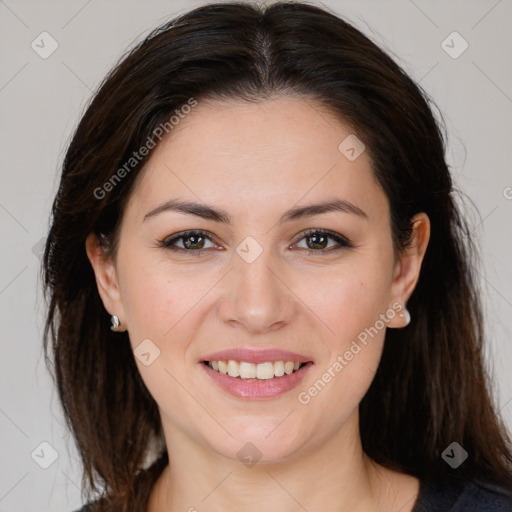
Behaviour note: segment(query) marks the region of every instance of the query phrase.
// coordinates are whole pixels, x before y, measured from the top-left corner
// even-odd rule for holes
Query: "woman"
[[[104,81],[81,120],[66,154],[43,263],[49,307],[45,333],[46,358],[54,373],[65,415],[84,463],[84,510],[133,511],[195,510],[486,511],[512,511],[512,443],[491,396],[483,359],[482,312],[472,268],[474,250],[469,229],[455,202],[455,191],[444,157],[444,140],[425,93],[378,47],[348,23],[324,9],[303,3],[276,3],[265,8],[246,3],[212,4],[192,11],[155,30],[117,65]]]

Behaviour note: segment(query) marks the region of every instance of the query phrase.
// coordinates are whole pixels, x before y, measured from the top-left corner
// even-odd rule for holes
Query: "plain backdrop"
[[[42,357],[41,342],[44,307],[38,274],[42,241],[48,226],[49,211],[58,182],[59,170],[68,141],[93,91],[125,50],[158,25],[187,10],[205,3],[197,1],[120,1],[80,0],[56,1],[0,0],[0,135],[1,160],[0,217],[2,252],[0,270],[0,322],[3,340],[0,361],[0,512],[70,512],[80,506],[80,466],[73,442],[64,427],[59,402]],[[449,128],[447,158],[457,185],[475,205],[470,221],[483,258],[478,272],[481,279],[488,338],[487,356],[499,407],[508,426],[512,429],[512,384],[509,373],[512,362],[512,226],[512,30],[512,2],[508,0],[435,0],[355,1],[331,0],[323,3],[349,20],[392,55],[437,103]],[[57,45],[57,49],[45,59],[41,54]]]

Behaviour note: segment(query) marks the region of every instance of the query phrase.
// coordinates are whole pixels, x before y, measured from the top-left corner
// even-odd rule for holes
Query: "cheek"
[[[172,327],[173,319],[177,311],[178,295],[176,288],[176,283],[172,283],[166,276],[149,272],[141,271],[134,275],[130,280],[129,284],[124,293],[125,312],[129,321],[130,333],[139,336],[160,338],[168,330]]]
[[[138,265],[138,271],[125,275],[125,286],[123,290],[123,300],[125,307],[125,313],[128,319],[130,340],[134,351],[143,340],[149,339],[159,350],[158,363],[163,368],[168,368],[173,374],[186,376],[186,369],[190,364],[190,348],[205,315],[205,309],[208,305],[208,291],[214,287],[218,277],[212,272],[202,272],[186,270],[174,267],[171,272],[170,266],[164,263],[147,261],[144,265]],[[146,369],[142,365],[141,373]]]
[[[209,284],[203,280],[199,282],[190,272],[186,273],[175,268],[171,270],[165,261],[154,260],[146,255],[134,255],[124,268],[123,279],[124,286],[122,292],[125,310],[130,326],[130,332],[145,336],[153,336],[157,338],[163,338],[174,326],[178,321],[188,313],[204,293],[203,289]]]
[[[329,333],[324,339],[329,354],[327,359],[318,370],[321,375],[317,391],[324,396],[317,402],[326,406],[334,400],[344,407],[356,407],[370,385],[379,364],[386,331],[386,322],[381,319],[389,310],[389,284],[386,269],[376,265],[357,268],[353,266],[337,273],[333,273],[323,287],[317,287],[315,292],[309,294],[308,305],[329,329],[324,331]],[[326,393],[320,393],[324,385],[331,390]]]
[[[160,265],[152,266],[146,262],[144,269],[133,273],[127,281],[124,291],[125,312],[129,321],[129,336],[139,373],[150,393],[159,406],[166,411],[182,411],[185,418],[204,413],[188,394],[183,392],[182,385],[189,377],[186,357],[188,348],[197,326],[196,315],[200,308],[194,308],[207,289],[206,283],[201,282],[201,290],[194,286],[193,278],[184,276],[176,271],[171,279],[168,271]],[[146,365],[139,354],[150,353],[150,364]],[[175,422],[181,424],[181,418],[174,418]]]
[[[306,295],[309,308],[329,327],[331,338],[337,340],[342,346],[366,329],[375,324],[381,314],[389,308],[389,284],[383,276],[387,275],[384,269],[368,268],[351,266],[339,272],[333,272],[317,283],[316,288],[309,287]]]

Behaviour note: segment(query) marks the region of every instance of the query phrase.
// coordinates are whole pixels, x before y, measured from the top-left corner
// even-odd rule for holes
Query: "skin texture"
[[[430,233],[429,217],[422,213],[415,216],[413,245],[395,261],[392,243],[388,200],[373,178],[366,151],[351,162],[337,147],[353,131],[310,100],[283,95],[257,104],[238,102],[202,102],[154,149],[123,214],[118,250],[114,260],[104,257],[92,233],[85,243],[105,308],[127,328],[133,349],[148,338],[161,352],[149,367],[136,360],[142,378],[159,406],[170,460],[152,492],[149,512],[173,510],[221,511],[225,510],[268,511],[327,510],[350,511],[411,511],[419,491],[418,479],[388,470],[372,462],[362,451],[359,433],[358,405],[370,386],[380,360],[386,328],[380,329],[354,358],[307,404],[300,403],[296,395],[312,386],[364,329],[371,326],[396,303],[405,304],[416,284]],[[215,385],[198,362],[212,351],[238,347],[287,349],[305,355],[315,363],[298,387],[269,401],[244,400],[229,395]],[[234,221],[230,225],[171,210],[143,219],[147,213],[170,199],[194,201],[227,211]],[[334,199],[348,200],[366,212],[367,218],[338,210],[279,224],[280,215],[291,208]],[[211,232],[213,241],[206,240],[201,256],[160,247],[159,242],[189,228]],[[311,228],[331,230],[348,238],[356,246],[324,253],[301,233]],[[249,264],[235,250],[248,235],[254,238],[264,251]],[[249,441],[261,451],[261,459],[251,467],[242,464],[236,453]],[[402,328],[406,321],[397,315],[387,323],[387,328]]]

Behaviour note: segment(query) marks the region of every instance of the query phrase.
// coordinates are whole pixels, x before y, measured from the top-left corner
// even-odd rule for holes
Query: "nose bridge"
[[[274,251],[256,245],[252,239],[241,243],[237,249],[237,254],[234,254],[234,267],[231,276],[230,284],[231,288],[229,307],[224,310],[225,320],[242,324],[250,331],[263,331],[268,330],[280,323],[286,323],[290,321],[294,310],[289,291],[279,276],[280,262],[279,258]]]

